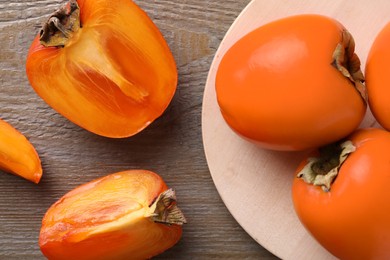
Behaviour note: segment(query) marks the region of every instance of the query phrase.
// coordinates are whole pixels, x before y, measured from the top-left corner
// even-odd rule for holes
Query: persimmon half
[[[41,161],[34,147],[28,140],[25,136],[8,123],[1,119],[0,120],[0,169],[5,171],[16,175],[35,183],[39,182],[42,176],[42,170]]]
[[[366,77],[366,85],[369,97],[369,105],[373,115],[380,125],[385,129],[390,130],[390,53],[389,45],[390,39],[390,23],[388,23],[382,29],[376,37],[370,49],[367,59],[365,71]]]
[[[102,136],[118,138],[131,136],[141,131],[157,118],[164,112],[171,101],[175,92],[177,83],[177,73],[175,61],[167,43],[158,28],[142,9],[130,0],[71,0],[52,14],[32,43],[26,60],[26,71],[30,84],[40,97],[55,110],[76,124],[92,132]]]
[[[241,38],[229,48],[223,56],[217,69],[215,86],[217,99],[222,115],[229,126],[242,137],[256,143],[265,148],[277,150],[303,150],[318,147],[335,141],[348,135],[358,127],[364,117],[366,110],[366,95],[363,83],[364,78],[360,68],[360,61],[354,50],[355,44],[352,36],[342,24],[332,18],[320,15],[306,14],[288,17],[274,21],[259,27]]]
[[[128,170],[111,174],[82,185],[69,192],[52,205],[47,211],[43,219],[39,239],[39,244],[42,252],[50,260],[67,260],[71,259],[86,260],[101,260],[148,259],[163,252],[177,243],[182,236],[182,226],[186,221],[183,214],[177,206],[175,192],[167,186],[161,177],[153,172],[145,170]]]

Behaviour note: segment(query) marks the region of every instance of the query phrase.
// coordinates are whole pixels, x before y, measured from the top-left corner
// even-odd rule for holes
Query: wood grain
[[[0,116],[27,136],[36,148],[42,160],[44,171],[44,175],[40,184],[35,185],[15,176],[0,172],[0,259],[43,259],[37,243],[41,220],[48,207],[66,192],[83,183],[104,175],[125,169],[142,168],[157,171],[178,193],[179,203],[189,222],[184,228],[183,238],[176,246],[155,259],[276,259],[273,255],[264,249],[245,233],[229,213],[220,198],[212,181],[204,155],[201,132],[201,110],[203,93],[209,68],[218,46],[231,24],[244,7],[248,4],[249,0],[210,1],[206,0],[188,0],[134,1],[147,12],[162,32],[171,48],[178,65],[179,81],[177,93],[165,114],[144,131],[131,138],[114,140],[97,136],[82,129],[62,117],[45,104],[30,87],[25,74],[25,60],[29,46],[40,26],[50,13],[56,9],[63,1],[55,0],[0,0]]]

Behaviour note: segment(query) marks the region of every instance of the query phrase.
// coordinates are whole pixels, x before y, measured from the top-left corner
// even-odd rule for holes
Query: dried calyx
[[[182,225],[186,223],[186,220],[181,210],[177,206],[176,201],[176,197],[175,193],[173,189],[168,189],[159,195],[155,202],[150,206],[151,212],[151,217],[153,221],[165,224],[171,224]]]
[[[342,73],[346,77],[351,81],[366,103],[368,99],[367,92],[366,88],[364,84],[364,77],[363,73],[360,68],[361,64],[359,57],[355,54],[355,43],[353,38],[351,34],[347,30],[343,30],[342,34],[342,38],[341,42],[337,45],[335,50],[333,54],[333,60],[332,65]]]
[[[314,157],[309,158],[307,163],[302,170],[298,173],[297,177],[302,179],[306,182],[321,187],[325,192],[329,192],[332,184],[337,176],[340,168],[343,163],[347,158],[349,154],[350,154],[356,150],[355,146],[353,145],[351,141],[344,141],[344,142],[332,144],[319,149],[320,156]]]
[[[60,7],[57,11],[52,14],[43,26],[40,32],[40,43],[46,47],[63,47],[69,40],[73,33],[77,32],[81,28],[80,19],[80,10],[76,0],[71,0]]]

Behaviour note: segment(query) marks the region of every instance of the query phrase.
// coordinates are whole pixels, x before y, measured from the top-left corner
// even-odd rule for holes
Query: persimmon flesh
[[[182,224],[186,222],[183,213],[178,209],[174,191],[168,188],[160,176],[155,173],[144,170],[129,170],[108,175],[80,186],[69,192],[50,207],[43,218],[39,239],[39,243],[41,250],[46,257],[53,260],[70,259],[89,260],[109,259],[113,260],[132,259],[148,259],[168,249],[178,242],[182,234]]]
[[[141,131],[162,114],[166,109],[175,93],[177,81],[177,72],[174,59],[167,44],[160,31],[143,10],[130,0],[119,0],[115,1],[103,0],[71,0],[50,17],[34,40],[29,51],[26,64],[27,75],[31,85],[41,98],[58,112],[76,124],[94,133],[104,136],[117,138],[131,136]]]
[[[16,175],[35,183],[39,182],[42,176],[42,168],[40,159],[35,149],[25,136],[8,123],[1,119],[0,120],[0,169],[5,171]]]

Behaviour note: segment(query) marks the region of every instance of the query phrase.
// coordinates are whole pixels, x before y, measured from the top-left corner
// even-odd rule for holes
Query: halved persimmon
[[[103,136],[119,138],[131,136],[141,131],[164,112],[174,95],[177,83],[177,72],[174,59],[166,42],[159,30],[143,10],[130,0],[118,0],[114,1],[104,0],[71,0],[49,18],[31,45],[28,55],[26,65],[27,75],[31,85],[41,98],[58,112],[76,124],[92,132]]]

